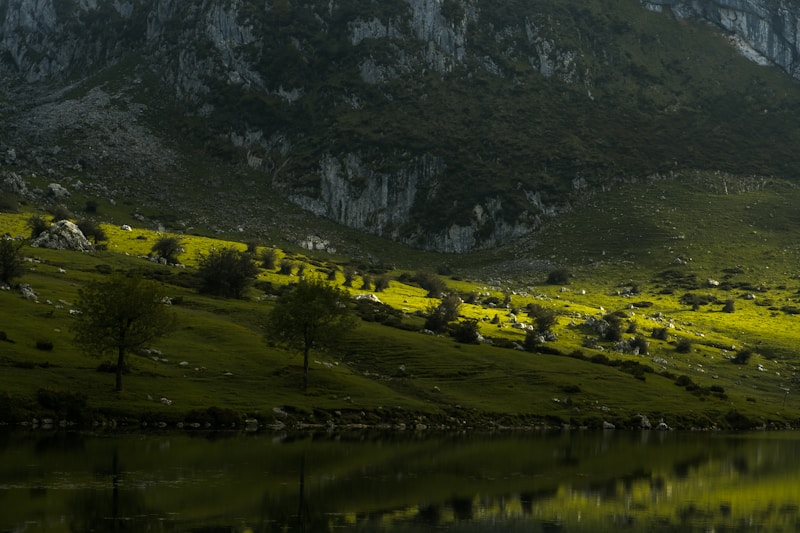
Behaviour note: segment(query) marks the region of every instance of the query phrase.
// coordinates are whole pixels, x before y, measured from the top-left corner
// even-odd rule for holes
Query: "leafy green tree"
[[[59,204],[51,207],[49,211],[52,217],[54,223],[63,220],[69,220],[74,217],[73,213],[65,206]]]
[[[345,266],[343,271],[344,279],[343,286],[348,287],[352,287],[354,281],[357,274],[357,269],[350,265]]]
[[[22,256],[21,252],[22,242],[16,242],[10,238],[0,237],[0,280],[3,284],[10,285],[12,281],[23,273]]]
[[[530,303],[526,309],[529,315],[533,320],[533,325],[538,336],[549,331],[557,322],[557,314],[553,310],[538,304]]]
[[[151,252],[155,253],[160,257],[165,259],[169,263],[173,264],[178,263],[178,257],[183,251],[182,242],[178,237],[172,236],[162,236],[152,245]]]
[[[546,283],[553,285],[561,285],[568,284],[572,276],[570,271],[565,268],[558,268],[558,269],[551,271],[548,275]]]
[[[453,336],[456,341],[460,343],[471,344],[479,344],[480,335],[479,331],[478,322],[476,319],[468,319],[457,324],[453,330]]]
[[[438,275],[428,271],[420,271],[415,274],[414,281],[420,285],[420,287],[428,291],[427,297],[432,298],[440,298],[443,293],[447,291],[447,287],[445,283]]]
[[[254,281],[258,273],[258,268],[254,263],[250,254],[231,247],[213,250],[207,255],[200,257],[198,275],[201,281],[200,286],[201,292],[223,297],[236,298],[242,298],[246,290]]]
[[[374,284],[375,292],[382,292],[390,287],[390,277],[383,275],[376,278]]]
[[[83,219],[76,224],[87,239],[91,237],[96,245],[100,241],[107,240],[107,237],[103,229],[95,222],[89,219]]]
[[[441,301],[439,307],[445,320],[449,322],[457,320],[459,315],[460,309],[463,302],[459,295],[452,293],[444,296]]]
[[[372,290],[373,284],[372,276],[368,274],[364,274],[363,276],[362,274],[362,283],[361,290],[369,291]]]
[[[295,262],[287,258],[281,260],[278,274],[290,276],[295,268]]]
[[[122,376],[127,354],[143,347],[157,337],[167,334],[175,327],[175,316],[164,303],[166,295],[162,285],[156,282],[144,279],[138,275],[116,274],[104,281],[94,281],[80,289],[76,306],[80,313],[76,315],[76,321],[72,327],[75,337],[75,342],[86,351],[98,355],[115,352],[117,357],[115,391],[122,391]]]
[[[274,307],[269,316],[267,324],[268,337],[303,353],[303,387],[305,391],[308,387],[309,353],[313,349],[333,348],[356,324],[355,319],[346,304],[349,298],[348,292],[317,278],[303,279],[291,286],[278,298]]]
[[[737,354],[730,360],[735,364],[746,365],[752,356],[753,355],[753,351],[749,349],[743,349],[737,352]]]
[[[50,223],[46,219],[40,215],[33,215],[26,221],[26,225],[31,231],[30,238],[35,239],[50,227]]]
[[[278,255],[277,251],[273,248],[267,248],[262,251],[260,258],[261,262],[263,268],[267,270],[275,270],[277,263],[278,259]]]

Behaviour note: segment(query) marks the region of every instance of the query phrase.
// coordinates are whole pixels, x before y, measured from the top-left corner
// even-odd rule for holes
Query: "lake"
[[[731,434],[636,431],[470,434],[391,434],[373,433],[288,435],[265,433],[215,433],[93,434],[74,432],[33,430],[0,433],[0,532],[98,531],[289,532],[394,532],[753,531],[796,531],[800,525],[800,435],[793,433]]]

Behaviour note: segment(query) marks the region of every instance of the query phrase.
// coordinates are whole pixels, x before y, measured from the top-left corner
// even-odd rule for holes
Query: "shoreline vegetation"
[[[96,219],[104,239],[89,253],[30,247],[28,222],[34,212],[0,213],[0,231],[21,243],[22,272],[0,292],[0,423],[12,426],[148,429],[370,430],[435,431],[537,430],[553,428],[723,430],[790,429],[800,426],[800,403],[796,399],[800,303],[800,243],[793,208],[800,194],[795,188],[780,187],[730,195],[666,181],[618,189],[548,223],[534,235],[500,249],[463,256],[402,252],[366,238],[360,259],[285,245],[238,242],[235,236],[213,238],[181,232],[158,232]],[[122,392],[113,391],[116,363],[86,354],[74,343],[72,331],[80,290],[90,283],[133,272],[164,287],[177,324],[174,331],[127,357]],[[303,391],[303,357],[267,334],[269,317],[285,288],[303,279],[320,279],[346,292],[358,326],[334,347],[309,352],[308,390]],[[257,275],[237,299],[202,293],[198,268],[211,251],[230,248],[253,258]],[[160,260],[153,248],[167,237],[180,241],[178,263]]]

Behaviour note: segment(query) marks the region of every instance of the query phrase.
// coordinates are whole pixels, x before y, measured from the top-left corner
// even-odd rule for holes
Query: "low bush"
[[[552,285],[564,285],[569,284],[570,279],[572,275],[568,269],[564,268],[560,268],[550,272],[547,277],[546,283]]]
[[[731,361],[735,364],[742,365],[746,365],[749,361],[753,354],[752,350],[747,349],[743,349],[738,351]]]
[[[654,339],[665,341],[668,340],[668,332],[667,328],[660,328],[656,327],[658,328],[653,328],[651,336]]]
[[[37,340],[36,343],[36,347],[38,350],[47,351],[52,351],[54,347],[54,345],[52,341],[48,340]]]
[[[459,322],[452,330],[452,335],[457,342],[467,344],[478,344],[480,337],[477,320],[467,320]]]
[[[80,421],[85,414],[87,399],[86,394],[80,392],[43,388],[37,391],[36,399],[39,405],[43,408],[51,411],[59,417],[66,418],[72,421]]]
[[[693,345],[690,339],[684,337],[684,338],[679,339],[676,345],[676,351],[679,353],[691,353]]]

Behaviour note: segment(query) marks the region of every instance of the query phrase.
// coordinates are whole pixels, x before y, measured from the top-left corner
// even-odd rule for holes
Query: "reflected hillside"
[[[267,435],[190,437],[182,435],[92,437],[72,435],[15,434],[5,437],[0,455],[1,530],[52,531],[112,531],[123,526],[129,530],[178,531],[208,530],[242,532],[313,531],[457,531],[669,531],[714,530],[735,531],[793,529],[798,522],[800,487],[796,485],[800,441],[789,434],[735,435],[640,432],[568,432],[549,434],[419,437],[409,436],[320,435],[291,439]]]

